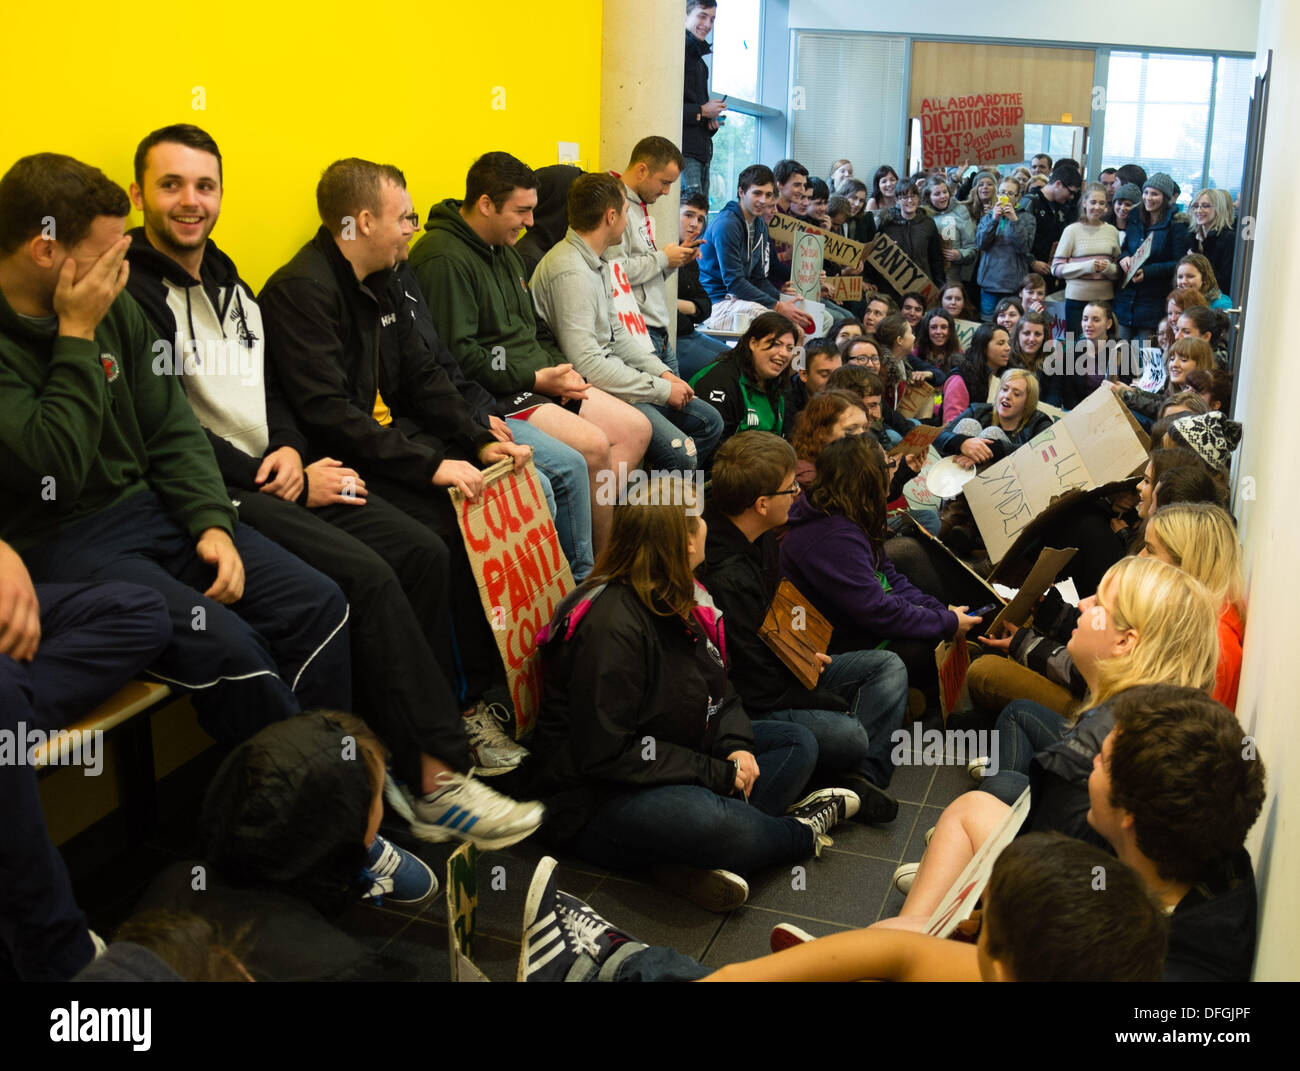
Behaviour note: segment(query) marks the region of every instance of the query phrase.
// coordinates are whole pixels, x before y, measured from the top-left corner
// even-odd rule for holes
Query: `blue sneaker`
[[[363,898],[382,904],[385,899],[394,904],[411,905],[423,903],[437,893],[439,886],[434,872],[417,856],[400,848],[381,836],[377,836],[369,851],[366,865],[361,872],[360,881],[364,889]]]
[[[528,890],[524,913],[517,981],[526,982],[590,980],[621,946],[631,952],[646,947],[612,925],[581,900],[557,889],[554,876],[557,860],[546,855],[538,864]]]

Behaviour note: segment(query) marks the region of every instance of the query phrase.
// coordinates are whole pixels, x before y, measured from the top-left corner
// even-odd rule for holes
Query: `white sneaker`
[[[899,866],[895,871],[892,879],[895,887],[900,893],[907,895],[910,891],[916,874],[919,868],[919,863],[906,863]]]
[[[504,848],[523,840],[539,827],[545,814],[544,806],[538,801],[518,802],[493,790],[470,776],[445,772],[439,776],[440,788],[432,794],[412,801],[411,831],[422,840],[437,842],[458,839],[468,841],[483,849]]]
[[[479,776],[492,776],[502,774],[517,768],[529,754],[528,750],[517,744],[501,727],[510,724],[512,719],[508,711],[499,704],[487,704],[481,701],[475,705],[472,711],[464,716],[465,728],[475,765],[474,772]]]
[[[969,776],[976,782],[981,782],[985,777],[991,760],[986,756],[981,756],[974,759],[968,764],[966,769]]]
[[[660,864],[652,867],[652,875],[657,884],[681,896],[685,899],[707,910],[724,913],[745,904],[750,889],[744,878],[737,874],[723,869],[708,869],[672,864]]]

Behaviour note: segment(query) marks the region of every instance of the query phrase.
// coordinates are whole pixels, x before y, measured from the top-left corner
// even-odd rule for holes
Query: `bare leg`
[[[1011,809],[987,792],[969,791],[955,799],[942,813],[900,913],[899,920],[919,915],[922,922],[931,916],[978,849]]]

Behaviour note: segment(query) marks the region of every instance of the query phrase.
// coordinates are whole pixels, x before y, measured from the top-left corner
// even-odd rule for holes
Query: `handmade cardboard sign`
[[[980,325],[978,321],[972,321],[964,319],[956,319],[957,335],[960,348],[964,351],[969,349],[974,333]]]
[[[914,292],[922,293],[924,304],[929,305],[933,296],[937,295],[937,288],[924,271],[901,247],[886,235],[878,234],[866,247],[866,265],[872,267],[899,296]]]
[[[826,652],[832,636],[832,626],[788,579],[782,579],[760,630],[760,636],[768,646],[808,689],[816,689],[822,665],[816,654]]]
[[[1129,270],[1122,285],[1124,287],[1128,286],[1147,260],[1151,254],[1154,234],[1148,234],[1132,257]]]
[[[1067,329],[1065,290],[1061,290],[1046,296],[1044,300],[1045,312],[1051,321],[1049,333],[1049,337],[1058,341],[1064,341]]]
[[[1002,621],[1007,621],[1019,627],[1024,625],[1041,597],[1054,582],[1064,567],[1077,553],[1077,548],[1054,549],[1046,547],[1040,554],[1028,576],[1010,602],[1002,608],[986,630],[986,634],[996,637]]]
[[[477,904],[477,848],[471,843],[465,842],[448,859],[446,870],[446,890],[451,982],[488,982],[488,978],[472,960]]]
[[[969,649],[964,637],[958,642],[946,640],[939,642],[935,652],[940,688],[941,713],[945,721],[955,710],[962,709],[969,705],[969,691],[967,685],[967,676],[970,663]]]
[[[993,563],[1001,561],[1026,526],[1051,505],[1054,498],[1076,489],[1087,490],[1128,477],[1147,463],[1146,436],[1121,401],[1105,383],[1066,416],[1006,458],[980,472],[963,491]]]
[[[806,232],[824,237],[824,259],[844,267],[855,267],[861,260],[867,246],[849,239],[837,233],[813,226],[782,213],[777,213],[767,228],[773,240],[792,246],[799,235]]]
[[[934,410],[935,389],[932,383],[928,382],[921,384],[909,384],[895,409],[902,416],[909,419],[927,419]]]
[[[940,903],[927,923],[925,932],[936,937],[949,937],[960,922],[968,918],[988,883],[996,860],[1003,850],[1015,837],[1028,815],[1030,808],[1030,790],[1026,788],[1002,820],[985,840]]]
[[[849,302],[860,301],[864,294],[863,277],[843,274],[842,276],[830,276],[824,280],[831,301],[842,305]]]
[[[449,489],[481,600],[501,652],[520,737],[532,727],[540,703],[541,671],[536,635],[550,620],[558,603],[575,586],[533,463],[516,472],[510,460],[502,461],[483,471],[484,489],[478,500],[468,500],[455,488]]]
[[[821,279],[825,241],[825,236],[805,231],[798,235],[793,244],[793,253],[791,267],[791,280],[797,293],[807,301],[818,301],[821,294]]]
[[[1023,161],[1024,125],[1025,109],[1021,92],[993,93],[988,92],[944,98],[924,98],[921,104],[922,158],[927,166],[954,166],[969,160],[979,164],[999,164]]]
[[[942,432],[943,428],[930,425],[918,425],[911,429],[903,439],[888,451],[888,456],[911,455],[919,454],[925,456],[929,447]]]

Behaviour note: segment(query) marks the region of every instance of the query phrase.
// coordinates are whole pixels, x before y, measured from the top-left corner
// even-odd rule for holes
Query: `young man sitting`
[[[853,789],[862,802],[856,818],[866,822],[889,822],[897,815],[898,803],[885,792],[894,772],[890,756],[892,733],[902,725],[907,705],[907,672],[900,658],[891,651],[854,651],[831,658],[819,652],[823,672],[816,690],[807,689],[764,642],[759,633],[780,582],[779,551],[775,530],[785,524],[793,500],[800,492],[795,477],[795,452],[788,442],[770,433],[757,431],[729,439],[716,454],[706,517],[706,587],[724,614],[730,659],[729,675],[746,708],[754,717],[805,724],[819,740],[819,766],[814,776],[824,782]]]
[[[347,601],[336,585],[247,526],[239,523],[207,440],[174,375],[154,373],[156,333],[125,288],[127,194],[98,170],[65,155],[45,153],[21,158],[0,181],[0,458],[11,494],[0,527],[38,583],[122,580],[143,584],[163,594],[173,628],[169,644],[151,669],[165,682],[191,691],[203,728],[220,741],[234,743],[300,710],[299,703],[351,704]]]
[[[629,207],[622,182],[607,174],[597,173],[580,176],[569,189],[569,230],[564,239],[546,254],[532,278],[532,295],[538,315],[554,333],[566,358],[590,383],[638,409],[651,422],[652,434],[645,458],[649,467],[688,471],[705,466],[723,433],[722,419],[711,405],[695,399],[691,387],[656,356],[635,304],[618,311],[618,295],[632,296],[623,263],[608,253],[623,239]]]
[[[792,381],[789,394],[789,406],[792,415],[796,415],[804,409],[811,398],[825,389],[829,378],[842,364],[842,358],[837,345],[828,338],[819,338],[805,342],[803,364]]]

